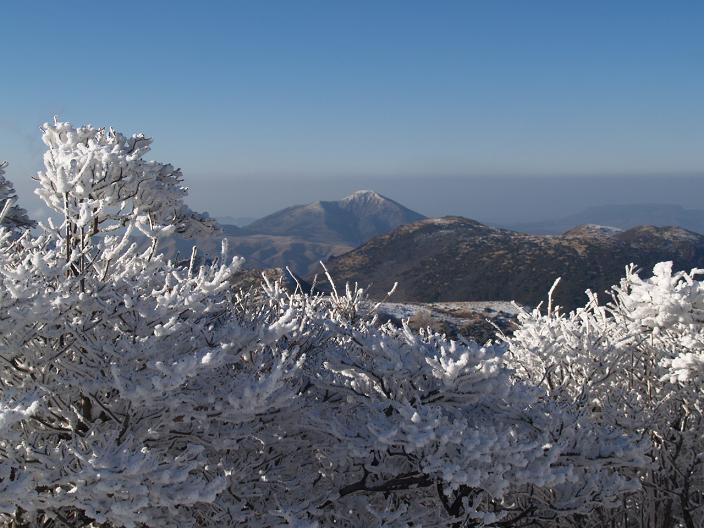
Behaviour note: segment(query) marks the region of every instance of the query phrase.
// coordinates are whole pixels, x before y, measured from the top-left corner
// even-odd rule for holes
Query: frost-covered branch
[[[5,169],[8,163],[0,160],[0,209],[7,207],[4,214],[0,220],[0,224],[11,230],[20,230],[35,227],[36,223],[28,217],[27,212],[17,204],[17,196],[13,185],[5,176]]]
[[[604,524],[615,526],[695,526],[693,519],[702,519],[704,500],[703,418],[704,394],[701,387],[704,352],[704,283],[695,279],[700,270],[673,273],[671,261],[654,266],[652,278],[641,279],[634,266],[629,267],[620,285],[612,290],[610,304],[600,305],[593,294],[586,307],[565,315],[555,313],[544,315],[537,311],[521,314],[515,335],[508,340],[510,362],[520,377],[542,385],[556,403],[577,408],[583,414],[611,428],[618,428],[650,440],[650,447],[646,454],[651,463],[636,473],[643,487],[642,491],[632,496],[617,510],[604,514]]]

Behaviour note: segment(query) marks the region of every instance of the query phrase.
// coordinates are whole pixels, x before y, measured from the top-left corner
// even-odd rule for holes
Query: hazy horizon
[[[429,217],[457,215],[495,224],[507,224],[548,220],[572,214],[591,206],[630,204],[663,204],[676,205],[689,209],[703,209],[700,198],[704,193],[704,175],[681,175],[663,176],[644,175],[580,176],[561,177],[555,176],[489,176],[451,177],[445,176],[425,177],[349,177],[342,179],[321,179],[317,178],[226,180],[218,182],[222,191],[213,197],[207,188],[196,185],[191,186],[190,201],[194,207],[206,210],[213,216],[225,216],[259,218],[289,206],[300,205],[320,200],[338,200],[357,190],[366,189],[373,190]]]

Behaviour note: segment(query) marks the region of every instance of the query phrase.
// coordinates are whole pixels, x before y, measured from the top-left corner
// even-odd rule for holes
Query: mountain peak
[[[394,202],[387,198],[372,190],[358,190],[343,198],[340,202],[344,203],[355,202],[371,202],[369,201],[378,202]]]
[[[267,267],[287,265],[290,261],[281,260],[305,248],[309,255],[300,257],[296,270],[305,274],[309,266],[317,266],[323,248],[328,248],[328,252],[323,258],[348,251],[375,236],[387,233],[401,225],[414,222],[425,217],[371,190],[359,190],[340,200],[334,201],[324,200],[286,208],[249,224],[237,235],[241,237],[275,237],[279,247],[288,249],[275,252],[282,258],[278,260],[269,259],[266,263]],[[315,251],[307,251],[314,245]],[[284,244],[284,239],[289,241]]]

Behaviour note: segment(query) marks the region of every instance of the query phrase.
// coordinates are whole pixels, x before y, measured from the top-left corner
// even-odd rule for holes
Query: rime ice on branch
[[[127,137],[111,129],[97,128],[87,125],[76,129],[68,123],[56,121],[52,124],[44,124],[42,138],[48,149],[44,155],[44,170],[38,173],[39,188],[35,191],[50,208],[64,216],[75,244],[79,237],[88,237],[98,232],[107,233],[123,227],[136,228],[149,237],[158,237],[176,233],[187,238],[197,238],[215,233],[217,228],[213,221],[189,209],[183,202],[188,190],[182,186],[182,172],[171,165],[144,160],[143,156],[149,152],[152,139],[140,134]]]
[[[626,277],[611,292],[611,303],[600,305],[596,295],[588,291],[591,301],[583,308],[566,315],[556,311],[546,314],[524,312],[519,318],[519,327],[509,341],[509,364],[515,368],[519,377],[542,386],[557,404],[569,407],[606,425],[651,440],[647,455],[650,462],[647,467],[632,471],[643,484],[640,491],[625,498],[619,508],[609,511],[599,508],[600,525],[620,527],[629,526],[698,527],[704,517],[704,389],[704,284],[696,278],[703,270],[672,273],[672,262],[661,262],[654,267],[652,278],[642,279],[633,265],[626,270]]]
[[[25,229],[35,227],[36,223],[28,217],[27,213],[24,209],[17,205],[17,196],[12,183],[5,178],[5,170],[7,163],[0,160],[0,211],[7,205],[8,209],[5,211],[5,215],[2,219],[2,225],[12,230]]]

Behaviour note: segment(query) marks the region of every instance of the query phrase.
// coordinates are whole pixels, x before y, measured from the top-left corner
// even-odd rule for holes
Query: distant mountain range
[[[251,269],[289,268],[300,277],[309,279],[321,270],[318,261],[325,261],[338,285],[353,280],[366,287],[374,299],[383,297],[396,280],[400,284],[392,300],[398,302],[515,301],[532,306],[545,299],[548,290],[557,276],[564,278],[555,295],[556,302],[568,308],[583,305],[587,287],[599,293],[619,281],[627,264],[635,263],[648,272],[657,261],[673,260],[677,269],[704,267],[704,237],[694,231],[704,231],[704,211],[655,204],[593,207],[576,214],[548,222],[517,225],[510,229],[492,227],[461,217],[429,219],[374,191],[358,191],[338,201],[321,201],[290,207],[244,225],[223,225],[223,231],[229,242],[230,254],[246,257],[245,267]],[[193,242],[175,239],[165,242],[162,248],[168,255],[188,259]],[[219,254],[220,240],[198,241],[199,255],[207,257]]]
[[[390,231],[400,225],[424,218],[425,217],[373,191],[363,190],[354,193],[338,201],[318,201],[305,205],[289,207],[253,222],[242,228],[242,234],[249,234],[299,237],[311,241],[330,244],[346,244],[355,246],[373,237]]]
[[[293,271],[302,275],[308,275],[314,270],[319,271],[319,261],[347,252],[375,236],[386,233],[401,225],[423,219],[423,216],[373,191],[358,191],[338,201],[317,201],[309,204],[290,207],[250,223],[243,227],[224,225],[223,230],[229,241],[231,253],[245,257],[247,267],[266,268],[289,266]]]
[[[700,233],[704,233],[704,210],[692,209],[686,209],[680,206],[663,204],[631,204],[629,205],[608,205],[588,208],[575,214],[556,219],[543,222],[522,223],[502,226],[513,230],[537,234],[556,234],[561,233],[577,225],[586,224],[596,224],[616,227],[626,229],[641,225],[670,226],[677,226]]]
[[[634,262],[649,273],[656,262],[672,259],[677,270],[704,266],[704,236],[679,227],[638,226],[624,231],[595,225],[578,226],[560,235],[534,235],[491,227],[463,217],[447,217],[438,219],[425,219],[398,228],[388,234],[375,237],[356,249],[328,261],[327,265],[335,281],[342,285],[347,281],[369,286],[368,293],[374,298],[382,298],[397,280],[399,284],[393,301],[434,302],[461,301],[511,300],[533,307],[544,299],[557,276],[563,279],[555,294],[555,301],[564,307],[573,308],[584,304],[586,288],[600,293],[619,281],[626,265]]]

